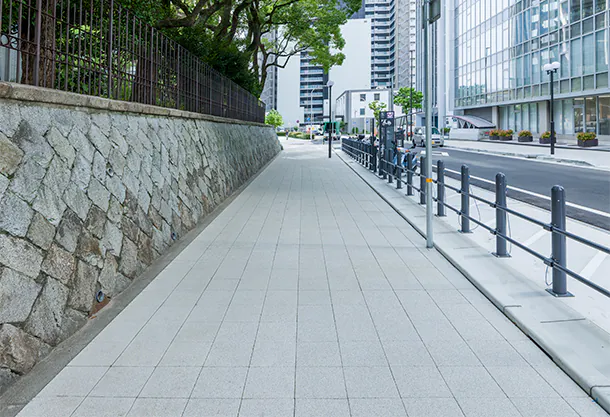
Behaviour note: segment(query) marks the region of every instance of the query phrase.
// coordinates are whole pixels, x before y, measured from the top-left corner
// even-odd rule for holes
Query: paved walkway
[[[287,149],[20,413],[19,417],[222,416],[390,417],[525,416],[561,417],[606,415],[532,343],[437,253],[423,248],[424,241],[337,157],[327,160],[325,147],[299,141],[283,141]]]

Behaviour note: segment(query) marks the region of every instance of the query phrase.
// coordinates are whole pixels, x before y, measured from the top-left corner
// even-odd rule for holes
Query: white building
[[[356,129],[361,133],[370,133],[374,126],[373,120],[374,116],[373,111],[369,108],[369,104],[375,101],[385,103],[389,111],[389,106],[390,89],[363,89],[361,90],[349,90],[344,92],[335,101],[336,108],[335,117],[342,120],[346,123],[345,130],[348,133],[352,133]],[[395,116],[398,117],[404,115],[400,107],[394,105]]]

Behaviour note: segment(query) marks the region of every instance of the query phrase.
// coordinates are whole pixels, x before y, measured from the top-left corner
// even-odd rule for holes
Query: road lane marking
[[[599,268],[604,261],[608,256],[605,252],[598,251],[596,255],[592,258],[580,273],[580,275],[588,279],[592,277]]]
[[[590,212],[610,219],[610,213],[605,212],[576,204],[570,202],[566,202],[566,205],[574,208]],[[515,191],[523,193],[550,201],[551,199],[550,197],[512,186],[507,186],[507,188]],[[490,184],[495,185],[495,182],[482,178],[470,175],[470,178],[474,179]],[[461,175],[461,172],[445,168],[446,171],[451,172],[455,174]]]

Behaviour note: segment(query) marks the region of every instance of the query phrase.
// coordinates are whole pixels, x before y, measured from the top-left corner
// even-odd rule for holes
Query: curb
[[[578,360],[581,356],[564,345],[553,340],[552,334],[545,330],[541,329],[539,324],[526,309],[521,309],[521,305],[511,302],[511,297],[488,288],[446,250],[435,242],[434,249],[439,253],[461,273],[497,308],[544,352],[551,358],[556,365],[560,368],[594,400],[602,408],[610,414],[610,379],[588,364],[584,364]],[[394,204],[359,173],[348,161],[344,156],[335,151],[336,155],[366,184],[417,232],[425,238],[425,231],[409,218]],[[438,229],[445,226],[434,221]]]
[[[462,142],[470,142],[493,143],[498,143],[515,146],[524,146],[528,147],[549,150],[550,146],[541,145],[534,143],[521,142],[509,141],[502,141],[480,140],[475,141],[471,140],[453,139],[453,141]],[[555,143],[555,149],[563,149],[584,151],[593,152],[610,152],[610,144],[605,143],[598,147],[586,148]]]

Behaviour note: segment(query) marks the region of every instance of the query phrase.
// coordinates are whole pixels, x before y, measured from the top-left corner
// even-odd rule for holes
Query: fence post
[[[413,194],[413,190],[412,186],[413,180],[413,155],[410,151],[407,155],[407,196],[412,196]]]
[[[469,192],[470,186],[469,167],[466,165],[462,165],[461,170],[461,225],[461,233],[470,233],[470,221],[469,217],[470,211],[470,203]]]
[[[502,209],[507,207],[506,196],[506,176],[502,173],[496,173],[496,180],[495,188],[496,192],[496,252],[493,254],[498,257],[510,257],[507,251],[507,242],[501,235],[505,236],[507,231],[507,213]]]
[[[376,148],[373,143],[371,146],[371,155],[372,165],[371,169],[375,174],[377,171],[377,148]]]
[[[365,146],[367,153],[368,164],[368,168],[369,170],[373,170],[373,160],[372,156],[373,154],[372,150],[372,146],[370,143],[366,143]]]
[[[427,160],[427,155],[425,156],[422,155],[420,158],[420,193],[419,191],[420,199],[420,204],[425,205],[426,203],[425,193],[426,187],[426,180],[425,176]]]
[[[566,268],[566,237],[557,232],[555,229],[566,230],[565,189],[560,186],[556,185],[552,187],[551,198],[551,214],[552,218],[551,222],[552,230],[552,259],[553,263]],[[573,296],[567,290],[567,281],[565,272],[553,267],[552,274],[553,274],[552,289],[546,290],[556,297],[568,297]]]
[[[393,163],[392,153],[393,152],[389,149],[386,150],[388,169],[388,182],[389,184],[393,183],[393,179],[394,171],[395,167]]]
[[[397,155],[396,182],[396,188],[398,189],[402,189],[402,159],[400,151],[397,151]]]
[[[386,156],[386,150],[384,146],[383,151],[381,149],[381,143],[380,145],[380,150],[379,154],[380,160],[380,174],[382,177],[382,179],[386,180],[387,178],[387,161],[385,160]]]
[[[444,207],[445,199],[445,188],[444,184],[445,178],[445,172],[444,161],[438,159],[437,164],[437,214],[440,218],[445,216],[445,205]]]

